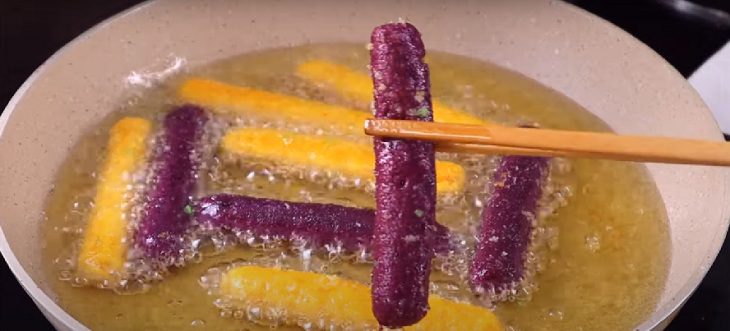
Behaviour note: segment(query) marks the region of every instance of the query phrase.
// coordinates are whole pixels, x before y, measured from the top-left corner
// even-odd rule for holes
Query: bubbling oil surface
[[[468,259],[480,213],[497,157],[443,154],[437,157],[452,160],[465,167],[468,177],[464,195],[439,199],[437,220],[452,229],[461,239],[460,249],[452,255],[437,257],[431,279],[431,291],[452,299],[490,306],[504,323],[515,330],[617,330],[633,328],[652,312],[666,278],[669,256],[669,237],[665,211],[652,180],[643,165],[597,160],[553,159],[533,238],[527,279],[510,301],[493,304],[471,294],[465,282]],[[370,267],[366,251],[344,255],[333,246],[312,253],[303,242],[287,245],[243,234],[193,234],[188,265],[163,274],[144,271],[144,265],[131,267],[143,277],[137,284],[112,291],[80,286],[87,283],[73,274],[73,261],[93,199],[97,171],[104,154],[107,131],[116,120],[127,115],[146,117],[157,123],[176,101],[174,91],[186,77],[197,76],[350,106],[367,111],[369,105],[346,100],[302,80],[293,74],[296,65],[307,59],[326,59],[366,71],[368,54],[363,45],[327,44],[263,51],[219,61],[175,75],[149,89],[130,88],[131,98],[79,141],[59,173],[56,188],[48,200],[44,230],[44,256],[46,273],[52,281],[60,305],[85,325],[100,330],[154,330],[171,329],[250,330],[267,329],[276,323],[258,320],[252,314],[258,307],[235,307],[217,297],[215,276],[232,264],[282,265],[295,269],[331,273],[369,284]],[[445,103],[494,122],[513,125],[527,122],[550,128],[599,131],[609,130],[602,122],[565,97],[526,78],[490,64],[444,53],[430,53],[427,58],[431,68],[433,95]],[[200,181],[200,196],[222,192],[285,200],[341,204],[349,206],[375,207],[369,183],[308,171],[289,171],[273,164],[242,158],[234,158],[216,153],[216,140],[224,130],[232,126],[273,127],[315,134],[331,134],[330,129],[245,118],[218,116],[210,127]],[[368,141],[365,136],[343,136],[352,141]]]

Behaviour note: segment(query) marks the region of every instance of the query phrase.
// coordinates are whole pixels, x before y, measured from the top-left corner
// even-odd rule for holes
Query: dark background
[[[142,1],[134,0],[99,1],[94,0],[35,1],[0,0],[0,110],[4,107],[20,85],[41,63],[61,47],[84,31],[108,17]],[[717,10],[685,12],[677,11],[673,5],[683,6],[684,1],[668,0],[582,0],[569,1],[616,24],[650,46],[687,77],[730,38],[730,0],[694,0],[691,2]],[[730,240],[726,240],[721,252],[704,281],[671,325],[669,330],[730,330]],[[3,260],[0,264],[0,325],[25,330],[47,330],[51,327],[16,281]]]

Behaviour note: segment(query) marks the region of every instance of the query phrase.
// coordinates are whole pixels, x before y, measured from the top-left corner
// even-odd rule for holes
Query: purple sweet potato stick
[[[303,239],[314,248],[341,244],[343,249],[352,252],[362,249],[370,250],[375,215],[373,209],[355,208],[331,204],[292,202],[227,194],[219,194],[202,198],[195,204],[195,219],[202,230],[220,230],[249,233],[257,237],[266,236],[282,240]],[[439,225],[436,246],[443,250],[449,247],[449,230]]]
[[[372,273],[372,298],[373,312],[380,324],[393,328],[414,324],[424,317],[428,310],[429,278],[434,249],[427,238],[435,234],[435,213],[436,195],[434,147],[432,143],[397,139],[375,138],[376,213],[373,240],[374,267]],[[406,23],[394,23],[376,27],[371,36],[371,72],[374,85],[374,108],[376,118],[406,120],[433,121],[430,92],[429,69],[424,62],[425,50],[418,31],[414,26]]]
[[[542,193],[542,185],[548,170],[548,159],[539,157],[505,156],[501,160],[493,177],[491,194],[482,211],[482,221],[477,237],[476,249],[470,267],[470,279],[472,288],[478,293],[493,293],[498,294],[514,289],[515,285],[524,278],[525,261],[538,202]]]
[[[156,144],[152,161],[152,181],[146,199],[144,208],[136,235],[136,245],[143,252],[144,256],[165,266],[182,262],[183,235],[189,227],[192,219],[189,205],[196,186],[196,174],[200,163],[196,158],[196,150],[199,146],[208,117],[203,109],[192,105],[184,105],[175,109],[166,116],[163,123],[163,131]]]
[[[284,240],[302,238],[315,248],[341,243],[343,248],[349,251],[355,251],[361,248],[369,247],[371,238],[374,214],[370,209],[353,208],[330,204],[302,203],[227,194],[220,194],[202,198],[196,204],[195,218],[203,230],[224,230],[238,232],[249,232],[256,237],[267,236]]]

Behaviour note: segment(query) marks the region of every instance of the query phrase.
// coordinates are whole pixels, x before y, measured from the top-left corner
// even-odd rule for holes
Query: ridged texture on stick
[[[482,210],[482,222],[478,231],[475,253],[470,266],[470,279],[473,289],[477,292],[492,295],[496,298],[503,298],[505,293],[511,292],[523,280],[527,253],[529,248],[531,233],[537,216],[536,211],[542,192],[542,186],[549,169],[548,158],[519,156],[504,156],[501,160],[491,182],[490,195]]]
[[[131,192],[130,188],[133,178],[133,174],[141,168],[145,160],[147,142],[151,128],[151,123],[145,119],[129,117],[120,120],[111,128],[104,163],[98,178],[93,208],[83,236],[82,243],[78,257],[78,270],[79,274],[91,280],[102,281],[113,281],[122,277],[127,256],[127,246],[126,242],[128,222],[128,208]]]
[[[197,174],[200,163],[198,154],[208,117],[203,109],[192,105],[185,105],[176,108],[164,118],[161,136],[157,140],[151,167],[152,175],[146,198],[146,202],[136,234],[136,245],[146,257],[164,266],[182,263],[183,238],[190,225],[192,217],[190,206],[192,196],[195,191]]]
[[[428,310],[429,278],[434,249],[425,238],[435,229],[436,179],[434,144],[427,142],[375,137],[374,141],[376,189],[376,216],[373,243],[374,266],[372,274],[372,293],[373,313],[382,325],[393,328],[415,324],[425,316]],[[424,62],[425,50],[418,31],[414,26],[406,23],[394,23],[376,27],[371,36],[371,72],[374,87],[374,109],[376,118],[402,120],[433,121],[428,67]]]
[[[366,181],[375,181],[373,172],[375,160],[372,150],[372,146],[331,137],[301,134],[271,129],[243,128],[232,130],[226,133],[222,140],[221,145],[222,150],[227,153],[269,161],[285,166],[293,171],[300,167],[310,170],[336,173],[342,175],[351,180],[360,179]],[[465,177],[464,169],[456,163],[445,161],[437,161],[436,165],[438,193],[443,194],[458,194],[463,188]]]
[[[318,330],[340,329],[367,330],[374,330],[378,328],[378,323],[371,312],[369,288],[365,285],[336,276],[255,266],[240,266],[225,272],[222,276],[220,284],[220,294],[224,297],[232,300],[243,309],[257,308],[262,312],[275,310],[283,313],[275,318],[282,319],[287,323]],[[465,330],[482,331],[501,331],[503,327],[495,315],[490,311],[481,307],[455,302],[432,295],[429,299],[431,310],[427,316],[417,324],[404,328],[406,330],[431,331]]]
[[[182,84],[177,95],[184,101],[201,105],[217,113],[229,113],[241,115],[251,115],[271,120],[281,120],[294,123],[314,125],[320,128],[329,130],[331,128],[334,132],[359,135],[363,134],[363,122],[371,116],[366,112],[298,97],[246,87],[231,85],[215,81],[203,79],[190,79]]]
[[[288,241],[296,239],[305,240],[309,247],[318,248],[326,246],[340,246],[347,251],[370,250],[375,215],[372,209],[348,207],[332,204],[293,202],[227,194],[220,194],[201,198],[195,205],[195,219],[203,230],[221,230],[248,233],[256,237],[265,237]],[[437,231],[432,240],[439,251],[446,253],[451,246],[450,242],[449,229],[437,223]]]

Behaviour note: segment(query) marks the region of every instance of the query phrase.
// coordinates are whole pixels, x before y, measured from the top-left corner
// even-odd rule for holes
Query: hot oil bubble
[[[72,287],[73,286],[78,287],[83,287],[88,285],[89,283],[89,279],[86,278],[81,276],[74,276],[71,280]]]
[[[229,318],[233,317],[233,311],[229,309],[224,309],[220,311],[219,316],[223,318]]]
[[[214,267],[209,269],[206,273],[199,278],[199,285],[204,288],[209,290],[218,288],[220,283],[223,271],[219,267]]]
[[[172,307],[179,307],[183,305],[183,301],[178,299],[179,300],[168,300],[167,305],[167,306]]]
[[[564,318],[564,314],[562,310],[554,308],[550,308],[552,309],[548,309],[547,314],[548,319],[555,321],[562,321]]]
[[[597,233],[591,233],[587,235],[586,234],[584,241],[585,241],[585,245],[588,250],[594,253],[598,251],[600,248],[600,239]]]
[[[462,281],[448,276],[444,277],[436,274],[432,274],[432,278],[430,284],[430,292],[438,295],[445,298],[452,299],[458,299],[464,294],[463,292],[466,284]]]
[[[150,290],[151,286],[150,284],[145,282],[142,280],[121,280],[114,288],[113,286],[113,290],[116,294],[123,295],[129,295],[140,294],[145,293]]]
[[[262,311],[260,307],[250,307],[244,311],[246,311],[247,318],[250,320],[258,320],[262,318]]]
[[[58,279],[62,281],[68,281],[72,280],[73,276],[73,272],[68,270],[62,270],[59,273],[59,275]]]

